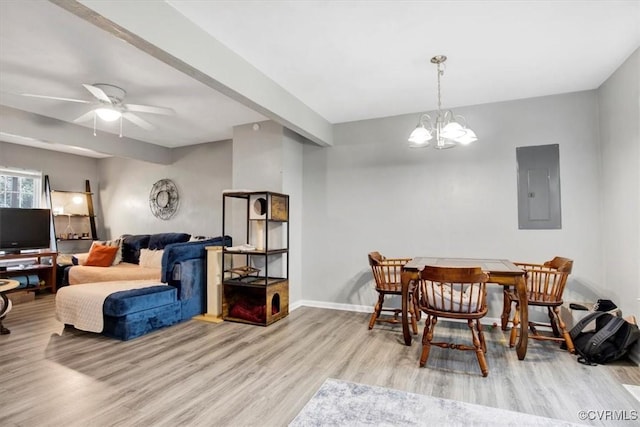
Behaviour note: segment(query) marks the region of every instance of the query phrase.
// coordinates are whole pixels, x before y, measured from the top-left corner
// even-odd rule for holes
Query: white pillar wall
[[[233,143],[232,189],[239,191],[272,191],[289,195],[289,259],[289,300],[290,306],[301,299],[301,266],[302,194],[302,152],[303,138],[272,121],[234,126]],[[234,239],[234,245],[245,243],[245,205],[241,203],[232,203],[232,208],[227,210],[226,215],[233,214],[230,233]]]

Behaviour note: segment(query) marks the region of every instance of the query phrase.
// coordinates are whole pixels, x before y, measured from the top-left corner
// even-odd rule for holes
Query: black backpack
[[[576,324],[570,332],[578,358],[578,362],[589,365],[602,364],[616,360],[624,356],[638,339],[640,339],[640,331],[637,325],[629,323],[622,318],[601,311],[597,311],[587,315]],[[581,332],[594,319],[596,323],[596,327],[594,331]]]

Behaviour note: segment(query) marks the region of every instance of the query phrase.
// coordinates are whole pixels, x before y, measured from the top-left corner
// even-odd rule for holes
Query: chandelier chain
[[[438,94],[438,116],[441,110],[441,82],[440,84],[442,72],[440,67],[442,66],[439,62],[437,65],[437,74]]]

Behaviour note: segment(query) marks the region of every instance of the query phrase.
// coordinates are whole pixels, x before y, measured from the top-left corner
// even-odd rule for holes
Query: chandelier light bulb
[[[466,132],[460,124],[454,121],[452,121],[445,125],[442,130],[441,135],[443,138],[456,140],[458,138],[464,136]]]
[[[460,143],[462,145],[468,145],[473,142],[477,140],[477,137],[475,133],[470,129],[465,129],[465,131],[464,135],[456,139],[456,141]]]
[[[421,125],[418,125],[411,134],[408,140],[411,144],[410,146],[414,148],[428,146],[428,142],[433,138],[431,132]]]

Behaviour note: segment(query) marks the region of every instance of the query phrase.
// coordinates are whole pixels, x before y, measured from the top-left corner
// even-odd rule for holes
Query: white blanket
[[[77,329],[93,332],[101,333],[104,327],[103,316],[103,307],[105,299],[114,292],[122,291],[166,284],[150,280],[134,280],[130,281],[119,281],[92,283],[66,286],[59,289],[56,295],[55,301],[56,305],[56,317],[61,323],[72,325]]]
[[[476,312],[478,309],[478,304],[480,297],[480,290],[478,286],[473,286],[472,289],[468,287],[462,292],[450,285],[441,283],[433,285],[431,292],[433,296],[432,306],[437,309],[444,311],[455,312]]]

